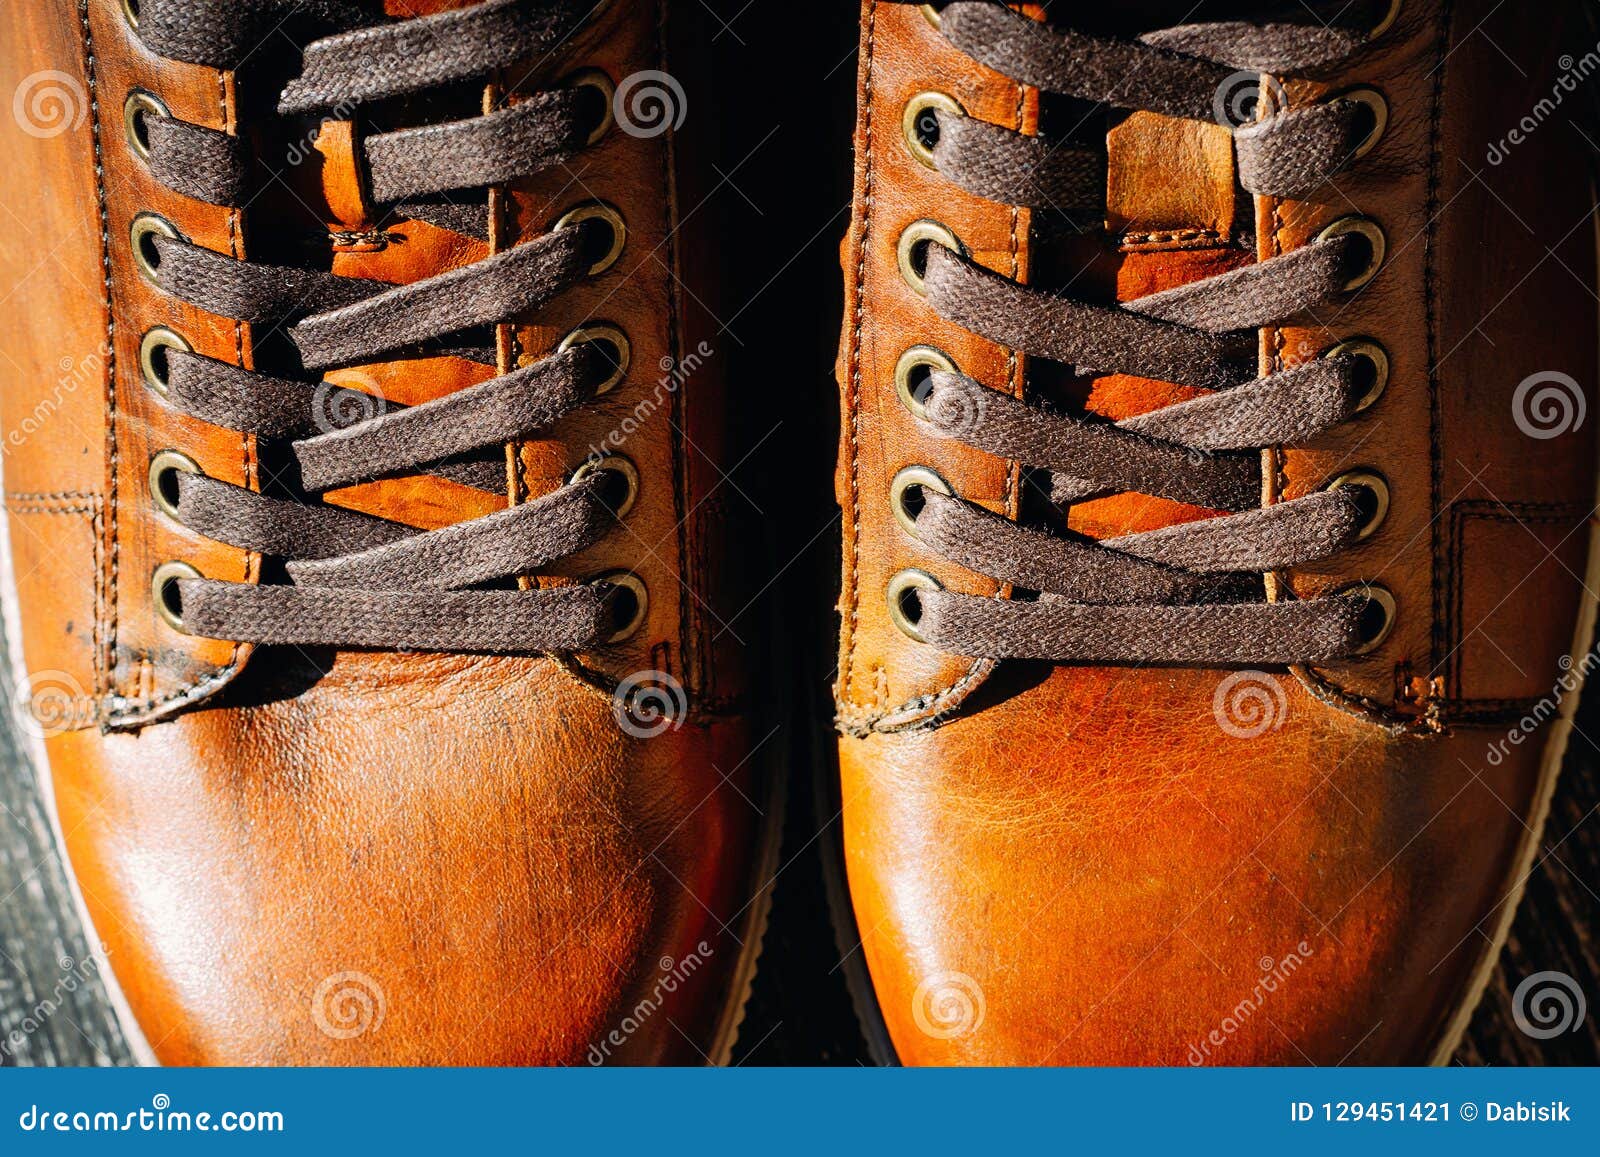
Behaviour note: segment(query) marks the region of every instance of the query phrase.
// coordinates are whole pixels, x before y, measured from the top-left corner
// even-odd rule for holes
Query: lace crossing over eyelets
[[[586,276],[595,277],[606,272],[615,265],[623,250],[627,234],[626,224],[618,211],[611,205],[602,201],[593,201],[570,209],[551,226],[553,232],[586,222],[599,222],[609,233],[609,241],[594,247],[592,261]]]
[[[618,589],[615,606],[617,627],[605,640],[609,645],[624,642],[636,635],[644,623],[649,609],[649,597],[646,585],[637,575],[630,571],[615,571],[598,577],[594,582],[612,586]]]
[[[935,91],[917,93],[905,106],[902,121],[903,136],[907,148],[913,157],[926,167],[936,167],[933,151],[939,140],[939,126],[935,112],[943,112],[953,116],[966,116],[966,111],[960,103],[947,94]]]
[[[1381,268],[1386,255],[1386,237],[1382,229],[1370,219],[1359,215],[1351,215],[1337,220],[1325,228],[1315,239],[1320,242],[1329,241],[1341,236],[1354,236],[1364,240],[1368,256],[1354,275],[1350,277],[1342,287],[1343,292],[1354,292],[1363,288],[1373,280]]]
[[[160,263],[160,257],[153,240],[158,236],[173,240],[183,240],[182,235],[171,222],[157,214],[146,212],[135,216],[130,228],[130,238],[134,263],[140,274],[145,280],[154,284]]]
[[[1390,361],[1386,350],[1377,341],[1363,337],[1346,340],[1326,351],[1322,356],[1331,359],[1350,357],[1363,359],[1369,368],[1363,396],[1357,403],[1355,412],[1365,411],[1375,404],[1384,393],[1390,376]]]
[[[1360,619],[1358,646],[1352,653],[1353,658],[1373,653],[1387,640],[1393,629],[1397,615],[1397,603],[1392,593],[1380,583],[1361,582],[1342,587],[1329,593],[1331,597],[1359,594],[1365,596],[1367,602]]]
[[[130,149],[141,161],[149,162],[150,148],[147,122],[150,117],[170,117],[170,110],[158,97],[146,90],[138,89],[130,93],[124,104],[123,119],[125,138]]]
[[[926,345],[918,345],[909,349],[900,357],[895,370],[896,391],[901,403],[910,413],[919,418],[926,418],[925,406],[928,396],[928,380],[933,373],[959,374],[959,369],[949,356],[937,348]]]
[[[1364,541],[1376,533],[1386,519],[1390,506],[1390,491],[1386,479],[1374,470],[1364,468],[1344,473],[1332,480],[1328,485],[1327,490],[1348,489],[1357,492],[1357,500],[1362,516],[1362,522],[1358,532],[1358,540]]]
[[[609,75],[597,68],[587,68],[570,75],[564,82],[566,87],[576,90],[588,90],[598,95],[601,109],[596,125],[585,140],[586,147],[595,145],[609,133],[614,124],[613,104],[615,96],[615,86]]]
[[[897,248],[898,262],[901,275],[909,287],[920,296],[925,296],[927,291],[924,280],[926,271],[926,245],[938,244],[963,257],[967,254],[965,246],[949,228],[932,219],[922,219],[911,224],[900,236]]]
[[[137,30],[140,22],[140,0],[121,0],[121,10],[125,21],[131,29]]]
[[[943,590],[943,584],[928,572],[917,569],[905,569],[896,573],[890,580],[886,590],[888,612],[893,625],[913,641],[925,644],[929,642],[919,629],[922,612],[920,597],[922,592]]]
[[[564,338],[557,347],[557,352],[564,352],[577,346],[593,344],[601,347],[602,354],[613,367],[611,374],[595,388],[595,397],[611,392],[626,378],[631,362],[631,344],[625,332],[618,327],[607,323],[597,323],[577,328]]]
[[[606,475],[606,483],[602,492],[602,500],[618,519],[625,517],[635,505],[640,490],[640,476],[636,467],[627,457],[620,455],[605,455],[585,462],[572,472],[568,483],[575,483],[597,474]]]
[[[168,449],[159,452],[151,458],[148,473],[148,483],[152,501],[162,513],[175,520],[179,518],[179,489],[176,474],[180,472],[198,475],[204,474],[195,460],[179,451]]]
[[[169,561],[158,566],[152,576],[151,589],[154,606],[159,617],[172,628],[181,632],[185,631],[182,615],[182,602],[177,583],[183,580],[201,580],[205,576],[194,567],[181,561]]]
[[[1331,95],[1327,101],[1345,100],[1354,102],[1365,108],[1370,119],[1370,126],[1365,136],[1352,152],[1351,159],[1364,157],[1374,149],[1386,132],[1389,120],[1389,108],[1386,100],[1380,92],[1370,87],[1361,87]]]
[[[892,480],[890,488],[890,501],[894,515],[900,526],[912,535],[916,535],[916,523],[924,502],[919,492],[925,488],[947,496],[953,495],[953,489],[938,473],[926,466],[910,466],[899,471]]]
[[[166,396],[170,387],[170,367],[167,355],[168,351],[175,350],[186,353],[193,352],[190,343],[175,331],[165,326],[157,326],[146,332],[140,342],[139,359],[141,374],[145,385],[159,395]]]

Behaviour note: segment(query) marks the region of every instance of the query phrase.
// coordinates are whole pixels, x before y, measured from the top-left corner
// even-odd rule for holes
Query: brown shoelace
[[[1262,449],[1299,442],[1353,418],[1372,389],[1372,363],[1356,354],[1331,355],[1267,377],[1256,377],[1256,331],[1343,296],[1377,257],[1366,234],[1336,231],[1293,252],[1116,306],[1087,303],[1020,284],[971,261],[951,235],[919,241],[909,253],[933,312],[999,345],[1070,366],[1078,374],[1122,373],[1211,391],[1202,396],[1113,424],[1063,413],[935,367],[916,388],[913,412],[924,431],[1048,473],[1051,503],[1059,506],[1132,491],[1226,512],[1202,521],[1104,540],[1072,537],[1008,519],[963,499],[932,473],[894,487],[904,522],[931,552],[1014,587],[1010,600],[968,596],[925,581],[891,590],[914,634],[942,650],[967,656],[1081,662],[1229,665],[1312,663],[1346,658],[1371,645],[1380,608],[1364,587],[1311,600],[1266,601],[1261,574],[1333,556],[1357,542],[1369,512],[1359,487],[1341,487],[1261,508]],[[1188,24],[1125,40],[1096,37],[1030,20],[996,3],[959,0],[939,8],[938,29],[960,51],[1007,77],[1058,96],[1206,121],[1238,71],[1285,72],[1332,66],[1363,47],[1389,2],[1340,4],[1324,21],[1295,4],[1284,18]],[[1105,159],[1090,150],[1026,135],[936,107],[923,142],[942,176],[984,198],[1032,208],[1065,229],[1104,219]],[[1252,194],[1293,197],[1311,192],[1355,159],[1374,132],[1373,112],[1358,99],[1336,98],[1312,107],[1269,111],[1233,131],[1241,183]]]
[[[334,275],[323,269],[237,260],[157,230],[144,238],[152,282],[162,291],[210,312],[289,339],[270,375],[174,348],[164,350],[166,402],[193,418],[256,437],[287,464],[260,493],[180,468],[169,480],[176,517],[189,529],[280,563],[280,581],[245,584],[190,578],[177,580],[184,629],[198,635],[249,642],[494,653],[580,650],[616,634],[619,590],[604,582],[547,589],[518,589],[509,581],[583,550],[617,524],[614,478],[595,470],[543,498],[429,533],[320,502],[321,492],[390,476],[429,473],[503,493],[505,445],[531,436],[592,399],[617,368],[594,344],[581,344],[470,388],[412,407],[375,406],[372,397],[319,382],[321,371],[397,356],[454,354],[494,365],[492,339],[473,347],[466,336],[531,312],[585,278],[609,239],[583,221],[469,265],[401,286]],[[434,91],[483,81],[493,70],[550,53],[598,7],[593,0],[496,0],[444,14],[390,22],[355,0],[141,0],[137,32],[148,48],[164,57],[225,70],[237,69],[290,28],[310,31],[300,73],[281,89],[278,117],[339,116],[398,97],[423,108]],[[575,90],[543,92],[490,114],[367,135],[360,145],[372,196],[398,213],[487,237],[487,209],[442,196],[528,176],[577,155],[597,126],[591,96]],[[210,203],[240,207],[269,179],[240,138],[162,115],[144,118],[151,172],[175,192]],[[328,429],[327,414],[343,412],[365,419]]]

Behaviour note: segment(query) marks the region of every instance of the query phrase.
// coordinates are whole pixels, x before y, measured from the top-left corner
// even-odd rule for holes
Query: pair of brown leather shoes
[[[1584,74],[1565,53],[1594,41],[1575,0],[1535,22],[1486,0],[1049,4],[863,2],[853,218],[846,242],[838,496],[843,515],[836,786],[857,975],[879,1053],[909,1063],[1402,1063],[1447,1058],[1485,982],[1531,866],[1590,648],[1597,303]],[[741,261],[706,212],[717,110],[685,111],[705,67],[703,14],[644,0],[27,0],[0,11],[7,246],[3,417],[12,657],[78,891],[142,1057],[172,1063],[700,1063],[729,1057],[765,924],[781,797],[752,688],[792,687],[727,627],[747,606],[720,494],[744,448],[729,436],[717,259]]]

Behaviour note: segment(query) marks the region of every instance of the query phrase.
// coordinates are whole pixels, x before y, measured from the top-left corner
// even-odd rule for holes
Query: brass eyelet
[[[1328,484],[1327,489],[1332,490],[1343,488],[1364,490],[1372,496],[1371,508],[1358,532],[1358,541],[1364,541],[1372,537],[1386,520],[1390,507],[1391,496],[1387,480],[1374,470],[1364,468],[1343,473]]]
[[[919,629],[921,614],[919,592],[944,590],[943,585],[937,578],[925,571],[917,569],[905,569],[896,573],[889,581],[886,592],[889,617],[894,626],[913,641],[926,644],[928,640]]]
[[[586,147],[595,145],[609,133],[615,122],[614,113],[615,86],[610,76],[599,68],[585,68],[572,74],[565,79],[564,86],[574,90],[586,88],[594,89],[599,94],[603,109],[601,120],[585,140]]]
[[[148,473],[148,484],[153,503],[162,513],[175,520],[179,518],[179,495],[177,483],[173,475],[180,472],[202,476],[203,472],[195,460],[179,451],[169,449],[160,451],[151,458]]]
[[[597,474],[607,474],[623,479],[625,491],[616,501],[607,504],[618,519],[625,517],[635,505],[640,489],[640,475],[634,463],[625,456],[612,454],[589,459],[577,467],[569,477],[569,484],[576,483]]]
[[[139,361],[143,380],[146,386],[164,398],[168,393],[170,386],[170,365],[163,367],[167,360],[165,351],[175,350],[187,353],[193,353],[191,344],[175,331],[165,326],[157,326],[146,332],[140,342]]]
[[[1368,242],[1369,258],[1362,270],[1347,281],[1342,287],[1343,292],[1354,292],[1363,288],[1373,280],[1381,268],[1386,255],[1386,237],[1382,229],[1368,217],[1351,215],[1339,219],[1327,226],[1315,239],[1322,243],[1340,236],[1352,234],[1363,238]]]
[[[1367,108],[1373,118],[1373,127],[1351,155],[1351,159],[1358,159],[1370,153],[1384,136],[1389,122],[1389,107],[1383,95],[1375,89],[1368,87],[1360,87],[1329,95],[1327,102],[1346,100],[1354,102]]]
[[[625,592],[632,602],[633,608],[614,633],[608,636],[605,641],[609,644],[621,643],[633,637],[645,623],[649,607],[649,597],[646,585],[637,575],[629,571],[614,571],[598,577],[594,582],[611,585]]]
[[[139,0],[121,0],[121,8],[124,19],[131,29],[137,30],[140,22]]]
[[[600,201],[593,201],[570,209],[554,222],[551,228],[552,232],[593,220],[604,222],[611,231],[611,240],[608,250],[590,266],[586,276],[595,277],[601,275],[615,265],[624,249],[627,232],[626,224],[618,211],[610,204]]]
[[[926,91],[913,96],[907,103],[903,112],[902,125],[904,143],[913,157],[928,168],[937,168],[933,150],[937,140],[937,121],[933,119],[934,112],[943,112],[953,116],[966,117],[966,111],[960,103],[947,94],[935,91]],[[929,126],[924,117],[932,121],[934,142],[930,144],[926,139]]]
[[[129,148],[138,159],[147,163],[151,156],[146,121],[152,117],[167,118],[171,116],[170,109],[156,96],[147,90],[137,89],[130,92],[124,104],[123,123],[125,138]]]
[[[140,274],[147,281],[156,285],[160,260],[152,239],[158,236],[173,240],[183,240],[182,235],[171,222],[155,213],[143,212],[134,217],[130,227],[130,239],[134,263]]]
[[[180,632],[187,633],[183,624],[181,596],[176,584],[183,580],[200,580],[205,576],[191,565],[180,561],[170,561],[159,565],[153,573],[151,587],[153,601],[158,616],[171,627]]]
[[[920,399],[917,392],[922,385],[917,376],[919,370],[926,368],[931,372],[955,374],[960,372],[953,360],[941,350],[927,345],[919,345],[909,348],[898,360],[895,371],[895,382],[897,394],[903,406],[916,417],[926,419],[926,392]]]
[[[608,358],[613,364],[613,373],[596,388],[594,396],[598,397],[612,391],[625,379],[631,364],[631,344],[625,332],[618,327],[608,323],[596,323],[579,327],[562,339],[557,348],[558,354],[584,344],[598,344],[611,347],[614,356]]]
[[[1370,654],[1382,646],[1392,632],[1397,616],[1397,602],[1392,593],[1383,585],[1373,582],[1356,582],[1328,592],[1327,597],[1338,597],[1361,592],[1368,601],[1368,608],[1363,612],[1361,626],[1361,640],[1351,657],[1358,657]]]
[[[920,257],[923,268],[918,270],[919,248],[929,244],[938,244],[963,257],[967,255],[966,247],[947,226],[930,219],[922,219],[911,224],[901,233],[897,246],[898,263],[901,274],[907,285],[919,296],[926,296],[925,273],[926,251]]]
[[[1368,40],[1374,40],[1386,34],[1394,25],[1400,16],[1404,0],[1393,0],[1387,13],[1377,26],[1368,33]]]
[[[1342,342],[1324,352],[1323,358],[1357,357],[1363,359],[1371,366],[1372,378],[1367,390],[1356,406],[1356,412],[1365,411],[1377,402],[1386,390],[1390,374],[1390,360],[1386,350],[1377,342],[1369,338],[1359,337]]]
[[[916,537],[917,512],[907,508],[906,500],[912,490],[926,488],[947,496],[953,496],[953,489],[937,472],[925,466],[909,466],[899,471],[891,481],[890,500],[895,519],[906,532]]]
[[[930,24],[937,29],[941,27],[942,15],[937,6],[932,3],[921,3],[918,8]]]

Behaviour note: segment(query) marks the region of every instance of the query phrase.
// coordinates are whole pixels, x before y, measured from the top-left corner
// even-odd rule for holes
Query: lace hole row
[[[960,257],[967,257],[966,247],[948,226],[931,219],[922,219],[911,224],[901,233],[897,247],[897,255],[900,272],[907,285],[919,296],[926,296],[927,290],[925,283],[927,247],[932,244],[941,245]]]
[[[928,169],[936,167],[933,151],[939,140],[939,125],[935,113],[941,111],[953,116],[967,116],[964,107],[952,97],[942,92],[930,91],[917,94],[908,101],[903,112],[902,127],[905,145],[912,156]]]

